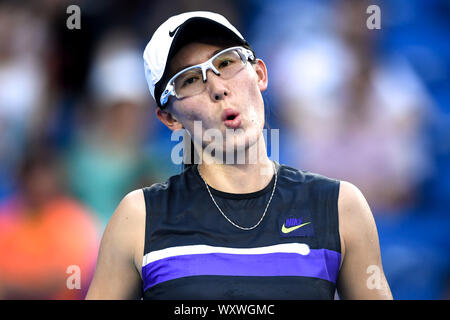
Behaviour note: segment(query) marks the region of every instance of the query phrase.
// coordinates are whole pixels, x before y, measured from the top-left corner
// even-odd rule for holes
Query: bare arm
[[[92,299],[96,300],[103,299],[139,299],[141,295],[141,278],[139,269],[136,265],[136,257],[142,257],[142,252],[138,252],[143,245],[145,229],[145,204],[142,191],[137,189],[125,196],[111,218],[104,232],[101,243],[95,273],[87,294],[86,299]]]
[[[338,204],[339,216],[339,226],[341,237],[341,244],[343,260],[338,281],[338,290],[339,294],[342,299],[359,299],[363,300],[374,299],[392,299],[392,295],[388,284],[384,274],[381,259],[378,235],[376,225],[372,213],[366,200],[360,190],[352,184],[341,180]]]

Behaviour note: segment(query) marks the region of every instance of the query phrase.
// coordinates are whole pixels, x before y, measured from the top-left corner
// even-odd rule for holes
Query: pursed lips
[[[231,108],[228,108],[223,111],[221,119],[224,123],[226,127],[230,128],[235,129],[241,126],[241,123],[240,114],[238,111]]]

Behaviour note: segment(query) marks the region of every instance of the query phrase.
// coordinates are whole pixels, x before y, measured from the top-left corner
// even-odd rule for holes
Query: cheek
[[[183,126],[186,129],[192,134],[194,134],[194,128],[195,122],[200,121],[202,129],[208,128],[212,118],[212,115],[207,112],[208,108],[202,107],[196,107],[199,106],[204,105],[204,101],[201,100],[200,97],[191,97],[180,101],[174,106],[177,111],[176,114],[178,120]]]
[[[236,81],[234,81],[234,89],[238,91],[243,91],[246,99],[248,99],[251,105],[259,106],[263,105],[262,96],[260,89],[258,85],[258,78],[255,72],[251,66],[249,66],[247,72],[242,72],[240,77],[237,77]],[[242,90],[242,88],[247,88],[247,90]]]
[[[244,101],[242,102],[246,109],[247,115],[250,121],[255,125],[264,127],[264,103],[261,92],[257,84],[257,80],[256,76],[254,77],[248,77],[241,82],[237,84],[237,90],[242,90],[238,88],[248,88],[248,90],[243,91],[244,95],[242,97]]]
[[[194,106],[198,105],[193,96],[192,98],[187,98],[183,100],[178,101],[173,104],[174,115],[177,117],[178,121],[182,123],[185,127],[190,122],[201,120],[201,113],[199,109]]]

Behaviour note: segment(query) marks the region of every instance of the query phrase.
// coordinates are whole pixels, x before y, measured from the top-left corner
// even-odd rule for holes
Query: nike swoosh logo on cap
[[[289,228],[285,227],[285,224],[282,225],[282,230],[280,230],[284,233],[289,233],[297,229],[306,225],[310,224],[312,222],[307,222],[296,226],[290,227]]]
[[[169,36],[172,37],[174,36],[176,32],[176,31],[181,27],[179,26],[172,31],[169,30]]]

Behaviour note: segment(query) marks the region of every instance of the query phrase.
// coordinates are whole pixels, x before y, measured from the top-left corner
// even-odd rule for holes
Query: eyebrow
[[[194,65],[184,65],[183,67],[176,69],[176,70],[171,76],[171,77],[176,74],[182,70],[183,70],[189,67],[196,65],[197,64],[192,64]],[[226,50],[222,48],[222,49],[215,50],[212,54],[210,54],[207,60],[211,59],[212,57],[221,51]]]

